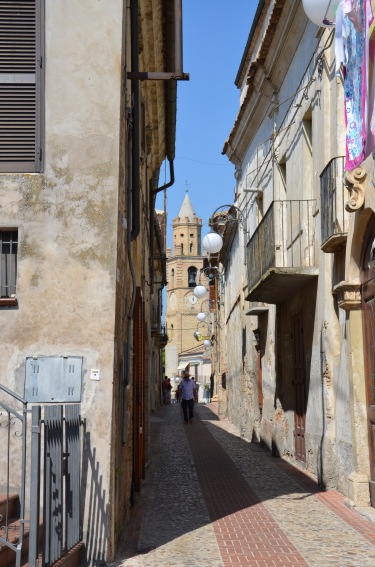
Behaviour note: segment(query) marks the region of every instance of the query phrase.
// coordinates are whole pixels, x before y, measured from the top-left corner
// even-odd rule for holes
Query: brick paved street
[[[369,520],[346,506],[342,494],[335,492],[322,492],[311,479],[287,463],[272,456],[258,445],[248,443],[239,437],[237,430],[227,420],[218,420],[215,404],[196,406],[194,424],[184,425],[179,404],[172,404],[152,418],[152,462],[148,468],[140,503],[134,516],[114,566],[129,567],[194,567],[265,566],[370,567],[375,566],[375,509],[368,510]]]

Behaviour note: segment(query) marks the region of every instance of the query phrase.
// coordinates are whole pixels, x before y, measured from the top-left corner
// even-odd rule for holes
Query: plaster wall
[[[226,356],[228,380],[227,393],[228,417],[239,427],[248,428],[251,421],[255,438],[265,443],[275,454],[296,462],[294,432],[295,396],[293,383],[293,342],[291,317],[301,311],[303,324],[305,367],[307,383],[306,416],[306,462],[297,463],[313,474],[323,486],[337,487],[348,495],[348,477],[361,456],[353,441],[353,427],[363,427],[363,413],[359,396],[354,419],[350,409],[352,369],[350,339],[353,335],[354,313],[350,318],[338,307],[337,298],[332,292],[334,285],[343,278],[343,258],[339,253],[326,254],[321,251],[321,229],[320,174],[333,157],[344,155],[343,91],[340,78],[335,77],[334,46],[328,29],[319,36],[316,26],[310,23],[298,7],[293,23],[300,30],[294,39],[287,33],[281,43],[281,31],[275,33],[275,44],[268,52],[263,69],[259,69],[254,79],[254,92],[233,132],[229,152],[237,167],[236,202],[246,213],[250,239],[273,200],[314,200],[310,210],[309,228],[313,228],[308,244],[310,251],[315,251],[315,266],[320,268],[316,281],[292,294],[286,303],[270,308],[267,316],[245,318],[240,313],[240,302],[248,290],[240,285],[240,266],[236,260],[236,242],[232,248],[231,255],[226,265],[226,279],[231,282],[225,297],[226,328],[223,335],[227,343]],[[259,424],[256,404],[257,396],[248,391],[242,404],[238,391],[245,391],[248,378],[256,392],[256,361],[254,345],[247,341],[245,352],[241,352],[241,341],[234,342],[231,336],[240,329],[250,335],[256,326],[263,327],[262,339],[263,411]],[[276,85],[278,101],[267,108],[262,94],[267,98],[269,94],[263,74]],[[241,375],[242,363],[246,369],[246,376],[242,376],[242,385],[234,386],[234,377]],[[263,190],[261,197],[245,193],[251,186]],[[324,48],[321,71],[316,64],[318,56],[312,53],[318,53]],[[286,15],[280,18],[280,29],[286,21]],[[282,58],[277,55],[277,49],[282,50]],[[279,133],[274,136],[274,123]],[[307,223],[300,224],[306,231]],[[359,346],[354,352],[362,352]]]
[[[91,490],[98,504],[97,528],[102,534],[102,539],[96,543],[96,553],[105,553],[110,487],[111,421],[116,279],[117,207],[119,176],[119,143],[123,2],[116,0],[109,3],[93,1],[83,2],[54,0],[46,3],[45,120],[45,169],[43,174],[2,174],[0,178],[0,226],[18,228],[19,244],[18,249],[17,308],[1,309],[0,330],[2,338],[2,355],[0,359],[0,381],[20,395],[24,394],[25,362],[27,356],[83,356],[82,389],[82,417],[87,421],[83,459],[86,464],[87,499]],[[90,380],[90,370],[100,369],[100,381]],[[84,508],[85,522],[94,514],[88,503]]]

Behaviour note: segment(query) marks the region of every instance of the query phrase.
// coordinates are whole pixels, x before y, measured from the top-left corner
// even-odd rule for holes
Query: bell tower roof
[[[186,188],[186,193],[178,215],[180,219],[184,219],[187,217],[190,222],[192,222],[197,219],[196,218],[196,213],[195,213],[190,200],[188,193],[188,188]]]

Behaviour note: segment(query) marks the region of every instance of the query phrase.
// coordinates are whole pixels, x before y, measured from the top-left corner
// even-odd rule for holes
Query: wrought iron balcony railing
[[[154,334],[154,336],[159,345],[160,348],[164,348],[168,342],[167,327],[166,325],[160,325],[158,332]]]
[[[347,199],[343,182],[344,168],[344,157],[336,157],[331,160],[320,175],[321,199],[321,247],[324,252],[334,252],[342,248],[343,244],[346,242],[349,222],[349,214],[345,209],[345,203]]]
[[[253,234],[247,246],[248,286],[250,293],[248,299],[266,301],[270,303],[274,303],[269,296],[265,297],[260,294],[252,294],[251,290],[258,285],[270,270],[275,274],[278,268],[282,276],[297,277],[317,274],[317,254],[315,242],[315,218],[316,200],[286,200],[284,201],[274,201]]]

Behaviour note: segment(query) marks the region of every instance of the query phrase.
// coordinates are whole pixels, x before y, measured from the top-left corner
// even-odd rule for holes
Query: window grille
[[[16,292],[17,259],[18,245],[18,230],[0,230],[0,254],[1,258],[0,271],[0,298],[10,298],[15,296]]]

